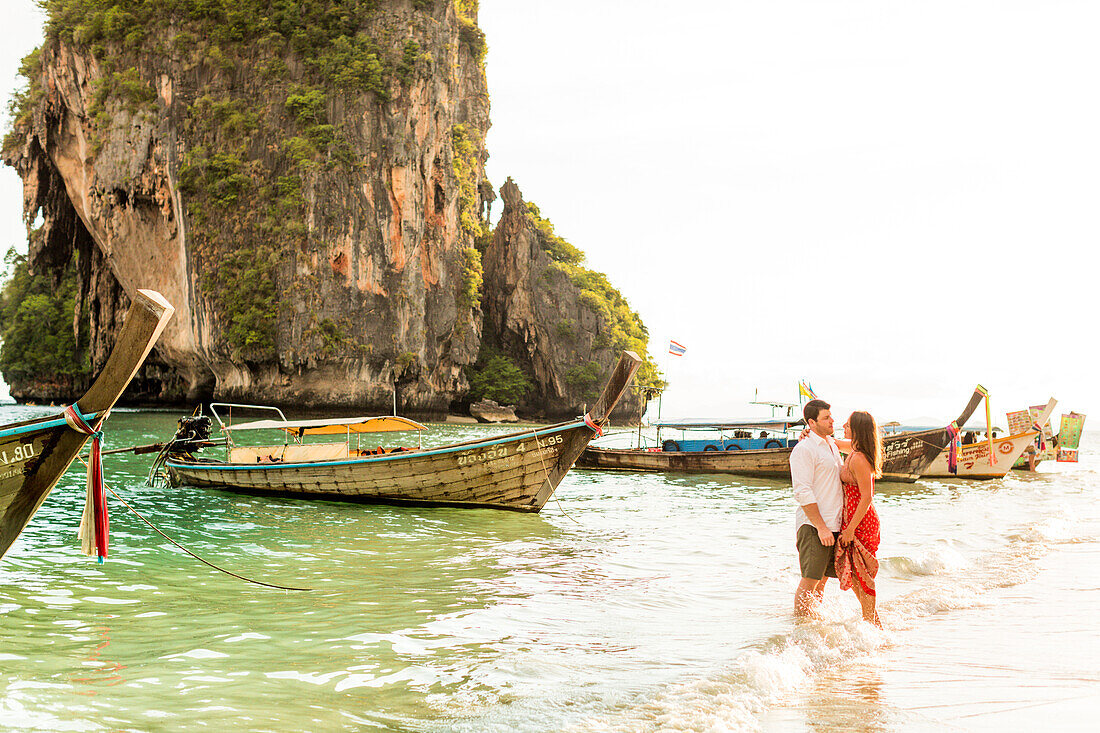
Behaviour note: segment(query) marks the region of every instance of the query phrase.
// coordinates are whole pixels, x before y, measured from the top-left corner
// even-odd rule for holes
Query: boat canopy
[[[667,428],[687,430],[716,430],[753,428],[772,429],[777,430],[804,425],[804,419],[792,417],[788,419],[778,418],[759,418],[726,420],[704,419],[684,419],[653,422],[653,426],[659,428]]]
[[[422,431],[428,428],[410,419],[394,416],[382,417],[363,417],[303,420],[295,421],[273,420],[262,420],[223,426],[225,431],[274,429],[281,430],[300,437],[306,435],[329,435],[353,433],[373,433],[415,430]]]

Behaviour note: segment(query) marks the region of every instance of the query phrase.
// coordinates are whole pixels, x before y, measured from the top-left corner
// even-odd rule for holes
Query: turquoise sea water
[[[143,484],[152,457],[106,457],[107,482],[160,528],[201,555],[242,575],[315,591],[285,592],[253,586],[211,570],[183,554],[111,499],[111,552],[104,566],[80,554],[75,532],[83,501],[83,468],[72,468],[0,565],[0,730],[97,730],[724,731],[880,731],[1031,730],[1057,719],[1060,730],[1092,730],[1100,705],[1100,659],[1093,619],[1100,604],[1099,440],[1086,434],[1081,464],[1045,465],[1037,475],[1015,474],[996,482],[923,481],[910,485],[880,485],[876,502],[883,524],[879,585],[884,633],[860,622],[854,596],[829,587],[822,621],[798,625],[789,614],[797,575],[793,543],[793,500],[785,483],[727,477],[571,472],[541,515],[441,508],[406,508],[253,497],[187,488],[150,488]],[[161,440],[174,431],[175,413],[118,411],[107,426],[107,448]],[[437,426],[430,440],[437,444],[498,430],[475,426]],[[4,406],[0,422],[44,411]]]

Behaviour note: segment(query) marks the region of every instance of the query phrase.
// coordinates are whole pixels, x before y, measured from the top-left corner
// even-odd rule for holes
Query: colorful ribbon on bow
[[[957,474],[957,466],[960,436],[961,432],[956,423],[954,421],[946,428],[949,436],[949,445],[947,461],[949,474]]]
[[[590,428],[596,435],[596,437],[600,437],[603,435],[603,431],[601,427],[587,414],[585,414],[583,420],[586,426]]]
[[[82,550],[84,554],[97,556],[99,563],[103,563],[108,553],[108,544],[109,522],[105,497],[102,464],[102,432],[91,427],[77,406],[73,404],[64,410],[64,417],[70,428],[92,438],[92,448],[89,462],[85,505],[82,514],[78,536],[82,541]]]
[[[1046,446],[1043,427],[1039,425],[1037,421],[1032,423],[1032,430],[1038,432],[1038,435],[1035,441],[1040,452],[1045,451]]]

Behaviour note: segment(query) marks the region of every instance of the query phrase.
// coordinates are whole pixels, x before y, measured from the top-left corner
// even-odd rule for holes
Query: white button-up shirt
[[[841,529],[844,495],[839,473],[842,461],[838,448],[832,438],[823,438],[812,431],[793,450],[789,458],[794,496],[799,505],[795,515],[796,529],[804,524],[813,525],[802,508],[806,505],[816,503],[823,519],[830,531],[837,532]]]

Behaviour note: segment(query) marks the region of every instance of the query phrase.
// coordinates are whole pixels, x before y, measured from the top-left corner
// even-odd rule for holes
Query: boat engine
[[[209,441],[212,425],[210,417],[203,415],[196,416],[184,416],[177,421],[178,428],[172,442],[179,444],[199,441],[204,442]],[[185,447],[177,445],[178,449]]]
[[[151,486],[158,485],[167,485],[168,477],[162,466],[166,459],[173,454],[190,454],[215,444],[210,438],[212,425],[210,417],[203,415],[193,415],[180,418],[177,422],[177,432],[170,441],[163,445],[150,470],[146,483]]]

